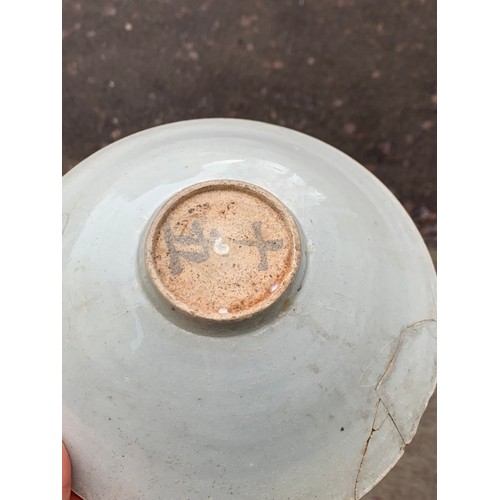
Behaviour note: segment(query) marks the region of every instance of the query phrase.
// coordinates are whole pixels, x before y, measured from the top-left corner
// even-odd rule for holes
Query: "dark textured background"
[[[410,213],[433,253],[436,245],[436,6],[434,0],[176,0],[82,1],[63,0],[63,173],[100,148],[124,136],[163,123],[202,117],[241,117],[275,123],[310,134],[342,150],[368,168],[390,188]],[[365,498],[426,500],[436,498],[435,398],[433,398],[414,442],[394,470]]]

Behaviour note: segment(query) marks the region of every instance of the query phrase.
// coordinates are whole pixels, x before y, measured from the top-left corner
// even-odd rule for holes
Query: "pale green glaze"
[[[63,178],[63,436],[74,465],[74,490],[87,500],[229,499],[349,499],[363,495],[393,466],[412,437],[435,385],[435,272],[425,246],[412,221],[389,191],[364,168],[331,146],[295,131],[256,122],[227,119],[187,121],[151,129],[119,141],[90,157]],[[291,210],[300,226],[305,245],[307,265],[300,288],[287,308],[249,326],[239,335],[198,334],[196,325],[169,320],[161,305],[153,304],[140,259],[144,234],[153,214],[171,195],[192,184],[213,179],[235,179],[251,182],[271,192]]]

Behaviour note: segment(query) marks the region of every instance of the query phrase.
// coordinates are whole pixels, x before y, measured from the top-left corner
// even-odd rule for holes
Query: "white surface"
[[[411,220],[388,190],[366,170],[337,150],[308,136],[275,126],[241,120],[217,119],[177,123],[135,134],[100,151],[69,172],[63,179],[63,436],[74,465],[74,490],[87,500],[116,499],[349,499],[363,495],[393,466],[412,437],[435,385],[435,274],[428,252]],[[235,335],[202,335],[171,323],[151,302],[143,283],[140,259],[143,235],[152,216],[167,198],[186,186],[211,179],[237,179],[257,184],[277,196],[294,213],[305,238],[307,265],[301,288],[288,308],[266,323]]]

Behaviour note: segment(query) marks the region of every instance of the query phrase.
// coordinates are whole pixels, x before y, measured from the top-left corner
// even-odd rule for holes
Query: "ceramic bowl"
[[[411,440],[436,384],[436,327],[435,272],[427,250],[411,219],[395,198],[371,173],[337,149],[306,135],[274,125],[234,119],[202,119],[153,128],[118,141],[83,161],[63,177],[63,438],[73,461],[73,489],[86,500],[311,499],[359,499],[393,467]]]

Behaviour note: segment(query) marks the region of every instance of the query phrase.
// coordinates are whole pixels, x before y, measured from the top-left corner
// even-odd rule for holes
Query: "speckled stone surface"
[[[342,150],[368,168],[388,186],[408,210],[431,249],[436,245],[436,4],[430,0],[286,0],[275,2],[252,0],[182,0],[81,1],[63,0],[63,173],[100,148],[124,136],[163,123],[202,117],[239,117],[275,123],[310,134]],[[410,499],[423,500],[436,498],[436,401],[433,397],[416,436],[399,463],[366,498],[374,500]]]

